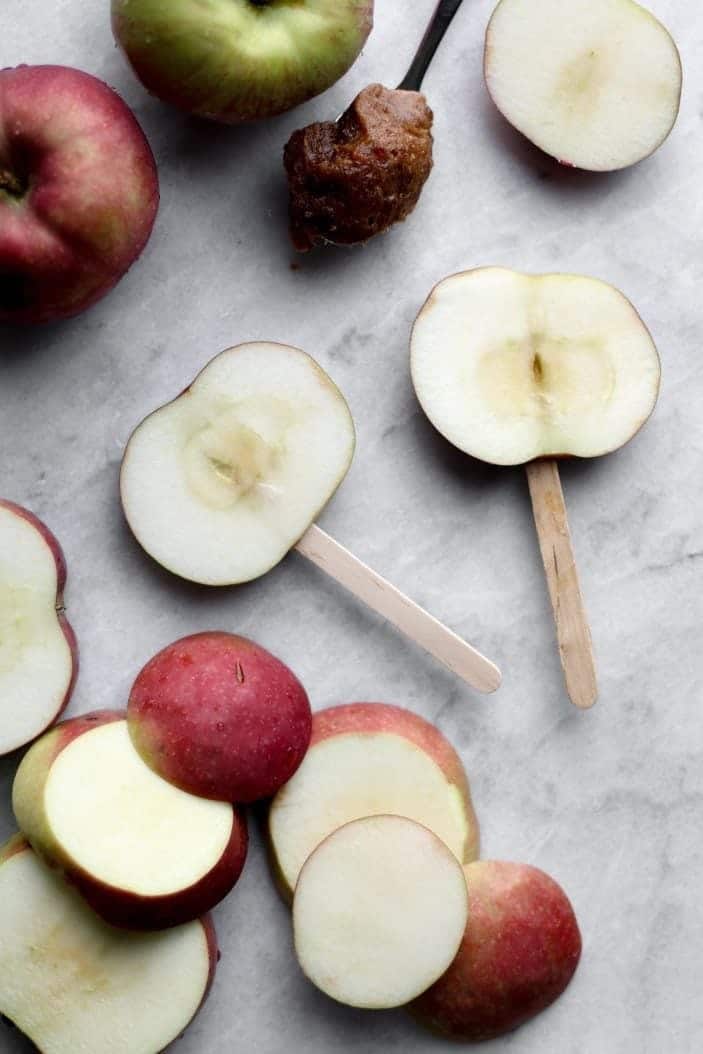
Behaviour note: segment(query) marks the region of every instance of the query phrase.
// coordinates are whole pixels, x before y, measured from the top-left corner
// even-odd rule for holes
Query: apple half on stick
[[[567,166],[602,172],[626,168],[651,155],[668,137],[678,116],[682,86],[682,70],[679,52],[669,32],[650,12],[632,0],[501,0],[489,23],[485,45],[485,78],[491,98],[509,122],[543,151]]]
[[[0,1013],[25,1034],[42,1054],[154,1054],[165,1049],[188,1026],[204,1002],[214,976],[218,954],[215,930],[207,917],[161,933],[136,934],[115,930],[100,920],[71,888],[47,868],[19,835],[0,849]]]
[[[479,829],[464,768],[455,750],[436,727],[410,711],[383,703],[355,703],[329,708],[314,714],[311,745],[299,770],[271,802],[268,821],[269,843],[275,877],[284,898],[290,902],[303,864],[317,845],[335,830],[348,822],[368,816],[386,814],[406,816],[434,831],[461,863],[476,859],[479,849]]]
[[[142,760],[132,745],[124,714],[104,710],[60,724],[31,747],[18,768],[13,787],[13,806],[17,823],[35,850],[48,864],[62,872],[98,914],[114,926],[136,930],[165,928],[196,919],[219,903],[237,882],[247,855],[247,830],[244,816],[231,805],[190,795],[157,776]]]
[[[389,1009],[406,1004],[433,984],[451,964],[458,950],[468,918],[468,893],[461,866],[443,842],[425,827],[399,815],[361,818],[336,830],[308,857],[299,877],[293,907],[294,942],[297,958],[307,978],[330,997],[349,1006],[368,1009]]]
[[[0,757],[30,742],[57,720],[69,701],[78,672],[78,648],[74,633],[64,614],[63,593],[66,581],[66,564],[60,544],[48,528],[29,511],[11,502],[0,499]]]

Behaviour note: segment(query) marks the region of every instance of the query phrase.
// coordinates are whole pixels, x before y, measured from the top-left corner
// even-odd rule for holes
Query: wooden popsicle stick
[[[494,692],[500,685],[501,675],[498,668],[470,645],[362,562],[319,527],[313,524],[297,544],[296,549],[303,555],[477,690],[486,693]]]
[[[573,704],[582,709],[589,709],[597,700],[597,683],[591,636],[579,582],[557,462],[553,460],[542,460],[529,463],[526,469],[535,522],[556,625],[559,650],[569,696]]]

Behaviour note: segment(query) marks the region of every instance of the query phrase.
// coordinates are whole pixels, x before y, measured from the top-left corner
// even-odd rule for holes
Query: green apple
[[[113,32],[139,79],[152,94],[186,111],[226,123],[255,120],[286,111],[329,88],[348,70],[360,53],[373,25],[373,0],[112,0]]]

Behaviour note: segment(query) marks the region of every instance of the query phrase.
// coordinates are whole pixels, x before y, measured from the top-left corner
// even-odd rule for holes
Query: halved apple
[[[462,763],[455,750],[438,729],[420,717],[399,707],[378,703],[356,703],[327,709],[314,714],[311,745],[299,770],[273,800],[269,814],[269,837],[274,869],[283,897],[290,901],[305,860],[321,842],[336,829],[352,820],[373,815],[392,814],[411,818],[432,830],[462,863],[478,857],[479,829]]]
[[[169,1045],[187,1027],[203,1003],[213,978],[218,955],[215,932],[210,919],[204,918],[161,933],[133,934],[111,929],[84,904],[79,896],[43,865],[24,839],[18,836],[0,850],[0,1013],[13,1022],[44,1054],[153,1054]]]
[[[37,853],[50,865],[60,870],[108,923],[129,929],[161,929],[195,919],[216,905],[232,888],[243,869],[247,848],[246,820],[232,805],[192,796],[159,777],[144,763],[132,745],[124,714],[105,710],[62,723],[39,740],[25,755],[14,780],[13,805],[17,822]]]
[[[66,578],[66,565],[60,544],[46,526],[27,510],[9,501],[0,500],[0,756],[9,753],[36,738],[58,718],[69,701],[78,671],[78,652],[76,638],[64,614],[63,594]]]
[[[468,892],[461,865],[438,837],[416,822],[396,815],[361,818],[335,831],[312,854],[301,871],[293,906],[294,939],[297,957],[306,976],[331,998],[351,1006],[373,1010],[402,1006],[429,988],[450,966],[460,946],[468,915]]]
[[[485,48],[485,78],[490,95],[508,121],[541,149],[566,165],[592,171],[612,171],[635,164],[655,151],[669,135],[679,112],[682,83],[681,61],[676,45],[667,30],[651,13],[632,0],[501,0],[488,25]]]
[[[352,418],[342,394],[312,358],[296,348],[270,343],[251,343],[226,350],[210,362],[181,396],[152,414],[135,430],[127,446],[121,471],[121,492],[125,515],[139,543],[158,563],[184,578],[208,585],[234,584],[254,579],[275,566],[301,537],[339,486],[351,463],[355,439]]]
[[[454,275],[437,284],[416,320],[411,339],[411,371],[416,394],[427,416],[442,435],[464,452],[482,460],[501,465],[523,464],[537,458],[561,456],[595,457],[615,450],[631,439],[651,415],[657,400],[660,382],[660,361],[650,334],[631,303],[618,290],[600,280],[572,275],[531,276],[500,268],[483,268]]]

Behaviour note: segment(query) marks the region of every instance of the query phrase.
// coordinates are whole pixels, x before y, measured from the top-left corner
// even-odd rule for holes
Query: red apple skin
[[[231,891],[243,871],[248,849],[248,833],[245,815],[239,810],[234,808],[231,837],[219,861],[211,870],[189,888],[163,896],[147,897],[125,891],[99,881],[82,869],[55,841],[44,820],[42,807],[43,793],[53,762],[66,747],[82,734],[107,723],[124,720],[126,715],[123,711],[102,710],[62,722],[32,746],[31,764],[19,769],[13,790],[13,802],[16,818],[33,849],[48,866],[60,872],[66,880],[78,890],[93,910],[112,926],[138,931],[166,929],[195,919],[207,913]]]
[[[504,862],[478,861],[465,867],[469,896],[469,922],[457,957],[446,973],[410,1006],[416,1018],[433,1030],[458,1040],[479,1041],[497,1037],[513,1030],[551,1005],[566,989],[577,967],[581,952],[581,937],[573,908],[560,886],[544,872],[531,866]]]
[[[299,681],[281,661],[251,640],[223,632],[206,632],[184,638],[166,647],[146,664],[134,682],[128,706],[129,729],[135,746],[147,764],[163,777],[184,790],[203,797],[232,802],[250,802],[271,796],[294,774],[304,757],[310,741],[312,718],[308,697]]]
[[[159,201],[158,177],[152,151],[136,119],[118,95],[101,81],[79,70],[57,66],[21,66],[0,71],[0,322],[37,323],[66,318],[82,312],[111,290],[145,248],[154,223]]]

